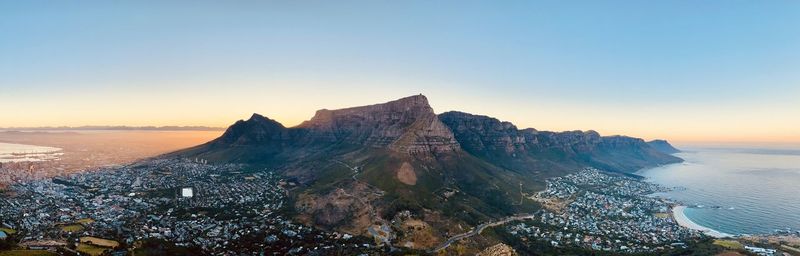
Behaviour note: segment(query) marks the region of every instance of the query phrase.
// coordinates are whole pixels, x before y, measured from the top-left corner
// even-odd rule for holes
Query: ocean
[[[642,170],[636,173],[645,177],[648,181],[676,188],[672,191],[654,195],[672,199],[680,202],[687,206],[684,213],[688,219],[706,228],[733,235],[754,234],[771,234],[779,230],[800,231],[800,149],[740,147],[682,147],[683,152],[675,154],[686,162]]]
[[[62,153],[60,148],[30,145],[7,143],[0,143],[0,163],[7,162],[37,161],[56,160]]]

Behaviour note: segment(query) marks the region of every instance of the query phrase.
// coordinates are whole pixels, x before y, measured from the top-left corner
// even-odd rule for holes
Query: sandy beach
[[[687,228],[700,231],[709,236],[717,238],[731,237],[732,235],[720,232],[700,225],[692,221],[684,214],[684,210],[688,207],[679,205],[672,208],[672,213],[673,217],[677,222],[680,225]]]

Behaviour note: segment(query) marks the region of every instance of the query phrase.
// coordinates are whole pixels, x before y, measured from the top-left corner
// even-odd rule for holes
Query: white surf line
[[[696,223],[691,220],[685,215],[684,210],[688,207],[679,205],[672,208],[672,213],[673,217],[679,225],[687,228],[700,231],[707,235],[712,237],[719,238],[732,237],[733,235],[714,230],[700,225]]]

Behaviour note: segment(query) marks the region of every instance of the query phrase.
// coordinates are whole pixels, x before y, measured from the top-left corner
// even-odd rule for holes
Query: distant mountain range
[[[11,131],[47,131],[51,130],[64,131],[76,131],[99,130],[132,130],[155,131],[217,131],[224,130],[224,128],[217,127],[195,126],[79,126],[75,127],[71,126],[49,126],[45,127],[12,127],[0,128],[0,130]]]
[[[489,117],[459,112],[434,113],[425,96],[417,95],[381,104],[334,110],[318,110],[314,117],[295,127],[287,127],[269,118],[255,114],[247,120],[241,120],[229,127],[221,137],[202,145],[173,153],[169,156],[199,158],[218,163],[244,163],[254,167],[276,170],[300,184],[293,194],[297,219],[308,224],[359,234],[365,233],[369,225],[390,220],[399,212],[407,210],[417,215],[437,220],[428,222],[439,232],[448,232],[459,223],[473,225],[487,219],[536,210],[540,205],[523,197],[543,188],[545,178],[569,174],[587,166],[628,175],[642,168],[683,161],[637,138],[621,136],[601,136],[595,131],[552,132],[518,128],[512,124]]]

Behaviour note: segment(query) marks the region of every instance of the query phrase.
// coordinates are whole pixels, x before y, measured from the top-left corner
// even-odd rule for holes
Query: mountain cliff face
[[[230,126],[222,136],[206,144],[180,152],[177,154],[205,158],[213,161],[269,164],[279,164],[317,155],[322,157],[342,154],[356,150],[381,149],[396,153],[408,154],[420,159],[432,159],[437,155],[458,151],[460,147],[453,134],[438,118],[423,95],[417,95],[381,104],[335,110],[318,110],[313,118],[295,127],[287,128],[275,121],[257,114],[246,120],[241,120]]]
[[[465,150],[477,156],[509,155],[512,156],[519,152],[525,152],[529,144],[539,144],[536,137],[537,131],[532,129],[524,131],[518,130],[516,126],[509,122],[502,122],[492,117],[474,115],[454,111],[441,114],[439,117],[454,133],[457,139]]]
[[[443,232],[461,223],[472,225],[489,219],[521,212],[530,212],[538,207],[536,203],[523,197],[542,189],[546,178],[565,174],[590,166],[610,171],[632,172],[644,167],[680,161],[680,159],[660,152],[640,139],[621,136],[602,136],[593,131],[549,132],[518,128],[512,124],[489,117],[451,111],[437,116],[425,96],[417,95],[381,104],[334,110],[320,110],[309,120],[295,127],[286,127],[275,121],[257,114],[248,119],[236,122],[220,137],[203,145],[173,153],[173,156],[196,157],[219,163],[235,162],[278,171],[299,183],[300,187],[292,192],[298,220],[321,227],[353,233],[366,233],[367,227],[376,223],[386,223],[401,211],[409,210],[426,218],[437,219],[436,229]]]
[[[650,146],[659,151],[666,154],[672,154],[681,152],[681,151],[674,147],[668,142],[665,140],[653,140],[648,142],[647,142]]]
[[[417,95],[381,104],[335,110],[319,110],[312,119],[302,123],[296,128],[309,130],[310,139],[315,141],[332,142],[345,142],[374,147],[388,148],[399,152],[416,153],[440,153],[458,150],[459,146],[452,133],[447,127],[443,125],[431,108],[426,97],[422,95]]]
[[[640,139],[623,136],[600,136],[597,132],[591,131],[546,132],[533,129],[520,130],[510,122],[503,122],[490,117],[458,112],[447,112],[440,115],[440,119],[452,130],[465,151],[490,162],[512,169],[550,169],[555,168],[562,172],[581,166],[591,166],[610,171],[627,172],[634,172],[642,168],[650,166],[678,162],[682,160],[659,152]]]

